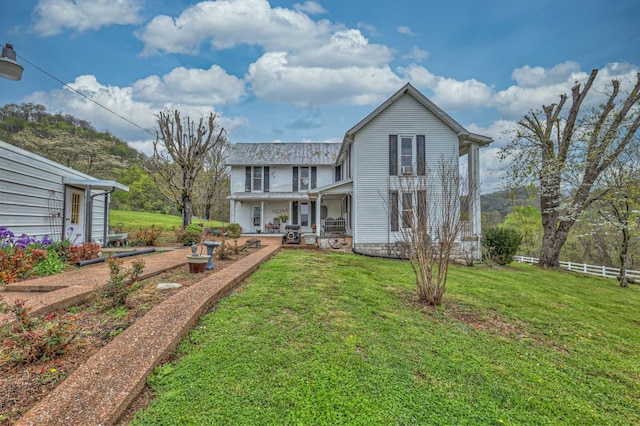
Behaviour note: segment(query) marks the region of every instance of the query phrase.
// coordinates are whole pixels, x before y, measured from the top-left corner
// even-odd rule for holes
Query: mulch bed
[[[100,309],[95,301],[55,313],[56,316],[71,312],[81,329],[64,354],[58,356],[54,359],[42,360],[27,364],[0,363],[0,426],[11,425],[95,353],[147,312],[180,290],[196,283],[257,250],[252,249],[241,251],[230,259],[223,260],[215,259],[216,270],[191,275],[187,264],[142,281],[142,288],[128,296],[126,303],[126,309],[107,311]],[[184,287],[177,289],[159,290],[155,287],[160,283],[179,283]],[[133,406],[140,408],[144,407],[150,398],[150,394],[147,390]],[[130,418],[138,408],[125,413],[125,419]]]

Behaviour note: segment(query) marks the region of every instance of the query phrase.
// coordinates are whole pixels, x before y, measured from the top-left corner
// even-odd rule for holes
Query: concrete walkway
[[[280,239],[261,238],[263,247],[254,253],[182,290],[147,313],[87,361],[18,421],[15,425],[113,425],[144,388],[148,376],[154,368],[166,359],[201,316],[205,313],[222,297],[280,249]],[[75,297],[75,292],[92,291],[109,277],[105,265],[93,266],[68,274],[63,274],[65,287],[44,294],[50,296],[67,289],[70,299]],[[145,256],[145,269],[148,273],[159,272],[185,263],[187,250],[175,250],[164,253]],[[40,302],[47,306],[51,305],[34,298],[28,298],[29,304],[37,307]],[[50,286],[60,285],[51,280]]]

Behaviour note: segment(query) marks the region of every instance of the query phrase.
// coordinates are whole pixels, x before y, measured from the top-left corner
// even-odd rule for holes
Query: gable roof
[[[344,142],[353,140],[353,135],[369,123],[390,106],[405,95],[409,95],[438,118],[455,132],[457,133],[461,143],[465,141],[476,142],[482,146],[490,144],[493,140],[491,138],[469,132],[445,112],[432,102],[413,86],[409,82],[352,128],[346,132],[343,141]]]
[[[317,143],[299,142],[297,143],[240,143],[234,144],[226,163],[228,166],[241,165],[333,165],[339,152],[341,145],[340,143]]]

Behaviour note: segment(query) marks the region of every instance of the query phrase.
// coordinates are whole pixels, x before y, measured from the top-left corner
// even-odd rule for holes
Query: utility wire
[[[118,117],[143,131],[155,137],[156,133],[150,129],[146,129],[136,123],[117,113],[88,96],[72,87],[68,84],[59,79],[51,74],[45,70],[34,64],[25,58],[19,55],[16,56],[48,76],[60,83],[74,92],[80,95],[104,109],[114,115]]]

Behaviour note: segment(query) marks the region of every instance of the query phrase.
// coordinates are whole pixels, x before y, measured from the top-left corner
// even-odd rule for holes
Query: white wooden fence
[[[560,261],[560,267],[571,271],[608,278],[617,278],[620,274],[620,269],[613,267],[599,266],[580,263]],[[540,259],[536,258],[523,256],[514,256],[514,260],[522,263],[533,264],[537,264]],[[640,271],[626,269],[626,276],[634,278],[640,282]]]

